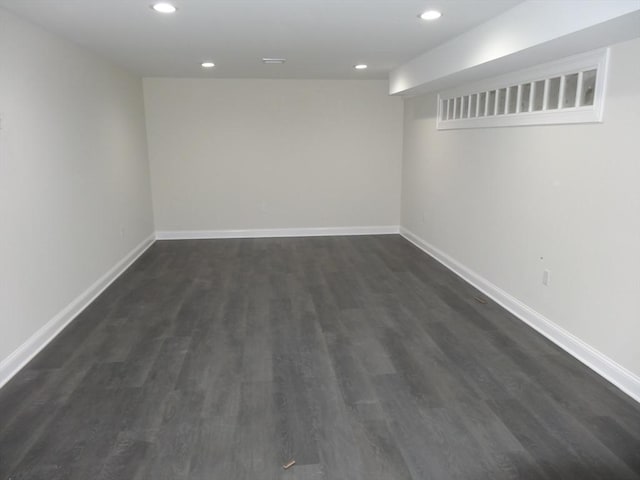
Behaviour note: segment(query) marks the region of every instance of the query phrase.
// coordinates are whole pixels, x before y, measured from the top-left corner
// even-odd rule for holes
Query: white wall
[[[142,82],[74,45],[58,38],[0,9],[0,367],[13,368],[5,360],[153,231],[142,90]]]
[[[156,228],[160,231],[169,231],[398,225],[400,206],[400,175],[402,132],[402,99],[387,96],[385,81],[169,79],[144,79],[145,100]]]
[[[521,301],[635,374],[640,375],[640,153],[638,139],[640,127],[640,39],[613,46],[604,124],[569,125],[442,131],[435,130],[436,98],[432,95],[406,100],[405,107],[402,213],[402,225],[427,242]],[[544,268],[552,271],[551,284],[546,288],[541,282]]]

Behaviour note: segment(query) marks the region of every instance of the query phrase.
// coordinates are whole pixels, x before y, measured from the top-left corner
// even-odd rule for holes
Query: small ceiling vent
[[[284,64],[286,61],[286,59],[282,58],[262,58],[262,62],[265,64]]]

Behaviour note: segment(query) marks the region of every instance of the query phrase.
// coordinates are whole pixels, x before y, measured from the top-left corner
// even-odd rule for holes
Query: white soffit
[[[394,70],[390,74],[390,94],[415,95],[451,87],[516,70],[634,38],[640,36],[640,0],[609,0],[595,1],[573,0],[546,1],[528,0],[469,31],[419,56]]]

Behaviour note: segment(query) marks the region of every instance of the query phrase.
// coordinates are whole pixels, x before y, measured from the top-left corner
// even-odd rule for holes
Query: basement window
[[[438,96],[437,129],[453,129],[555,124],[587,123],[602,122],[609,49],[605,49],[575,56],[498,77],[479,83],[442,92]]]

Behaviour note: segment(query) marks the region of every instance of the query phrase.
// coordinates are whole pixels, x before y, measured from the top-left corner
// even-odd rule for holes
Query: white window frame
[[[605,95],[608,72],[609,49],[606,48],[566,58],[468,85],[461,86],[441,92],[437,95],[437,130],[518,126],[527,125],[569,124],[580,123],[598,123],[603,121]],[[561,78],[558,106],[562,105],[565,80],[565,75],[579,74],[576,95],[576,106],[581,95],[582,71],[597,70],[593,104],[586,106],[579,106],[547,109],[549,80],[557,77]],[[530,109],[533,110],[534,94],[534,84],[539,81],[545,81],[543,109],[539,111],[520,112],[520,96],[524,85],[531,84],[530,93]],[[476,95],[476,107],[475,118],[469,110],[467,118],[446,119],[447,112],[443,108],[446,100],[456,99],[456,106],[467,96],[470,103],[472,95]],[[517,87],[516,112],[496,114],[500,101],[498,92],[506,91],[503,110],[507,111],[511,87]],[[491,91],[496,91],[493,115],[477,116],[481,107],[479,102],[481,94],[485,94],[487,112]],[[450,100],[446,105],[451,105]]]

